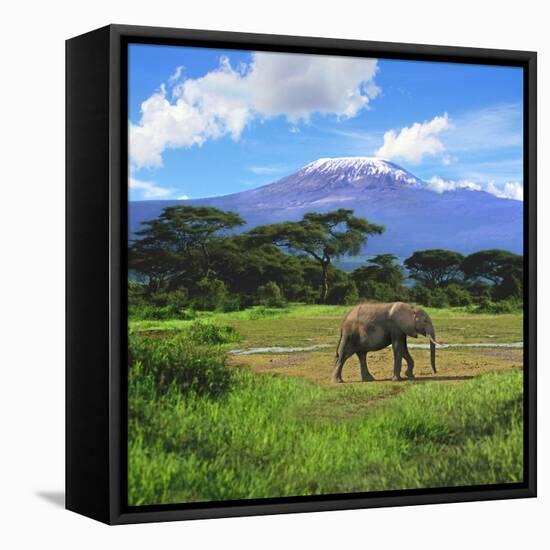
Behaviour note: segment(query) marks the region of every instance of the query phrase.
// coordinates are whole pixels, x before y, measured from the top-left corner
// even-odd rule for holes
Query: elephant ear
[[[400,330],[408,336],[415,338],[418,336],[415,324],[415,309],[409,305],[401,302],[397,302],[390,308],[389,317]]]

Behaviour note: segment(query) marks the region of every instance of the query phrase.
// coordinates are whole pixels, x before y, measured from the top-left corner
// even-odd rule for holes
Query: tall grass
[[[229,321],[241,321],[271,319],[303,319],[331,317],[342,319],[352,306],[338,305],[313,305],[294,303],[282,308],[277,308],[261,306],[256,306],[243,310],[231,312],[213,312],[186,310],[185,315],[173,315],[167,318],[135,317],[130,319],[130,328],[132,332],[143,332],[151,330],[183,330],[198,320],[207,323],[223,323]],[[435,322],[441,319],[446,320],[463,317],[482,319],[486,317],[499,317],[513,319],[519,319],[522,315],[522,311],[503,312],[505,311],[489,313],[476,310],[474,316],[471,307],[425,308]]]
[[[486,375],[457,386],[432,383],[410,385],[397,396],[385,399],[384,385],[371,384],[351,385],[338,388],[322,388],[304,380],[266,375],[259,376],[243,370],[233,370],[222,390],[200,394],[195,385],[172,375],[170,383],[160,385],[155,381],[159,370],[185,368],[186,361],[182,360],[177,368],[165,361],[152,363],[155,345],[164,350],[162,339],[136,336],[129,382],[129,501],[131,505],[255,498],[510,482],[520,481],[522,474],[522,372],[515,371],[499,375]],[[170,362],[183,353],[187,357],[203,357],[203,363],[193,363],[196,373],[206,368],[215,386],[223,377],[223,344],[203,344],[210,339],[188,339],[171,345]],[[194,351],[185,350],[185,345],[194,347]]]

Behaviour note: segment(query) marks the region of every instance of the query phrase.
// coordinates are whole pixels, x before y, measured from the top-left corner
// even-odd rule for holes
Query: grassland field
[[[369,369],[377,381],[361,384],[357,358],[350,358],[343,370],[345,385],[331,385],[330,376],[341,322],[348,306],[310,306],[295,304],[282,309],[256,308],[244,311],[203,313],[193,320],[130,320],[129,331],[134,341],[174,342],[173,350],[160,355],[169,362],[171,353],[192,353],[200,368],[211,369],[216,360],[232,379],[228,390],[214,396],[183,390],[174,382],[161,391],[137,354],[129,370],[129,503],[134,505],[342,493],[417,488],[519,482],[523,474],[523,354],[521,349],[498,347],[452,347],[437,350],[438,374],[431,373],[428,349],[410,349],[415,361],[415,381],[391,382],[392,368],[391,348],[368,355]],[[522,314],[475,314],[459,308],[428,310],[440,340],[446,344],[501,343],[522,342]],[[189,331],[198,325],[230,326],[225,341],[194,341]],[[231,350],[272,347],[330,346],[313,351],[237,355]],[[409,343],[426,343],[421,336]]]

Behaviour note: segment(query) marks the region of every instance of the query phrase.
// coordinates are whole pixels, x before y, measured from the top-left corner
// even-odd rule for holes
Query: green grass
[[[259,308],[227,313],[200,313],[197,320],[130,321],[129,432],[129,503],[133,505],[339,493],[513,482],[522,480],[522,380],[521,355],[515,352],[487,354],[473,349],[439,351],[438,356],[441,379],[427,382],[328,385],[334,351],[303,354],[296,364],[275,355],[232,357],[231,365],[248,364],[250,368],[226,368],[225,352],[234,347],[336,345],[341,319],[350,307],[291,304],[283,309]],[[511,342],[523,340],[521,314],[473,314],[463,308],[429,309],[439,338],[445,342]],[[371,355],[369,366],[379,380],[391,372],[391,353],[386,350]],[[429,362],[425,350],[413,350],[420,375]],[[344,373],[347,380],[359,379],[353,361]],[[486,374],[497,369],[500,374]]]
[[[201,312],[198,319],[205,323],[223,323],[232,325],[243,338],[242,347],[271,346],[303,346],[319,344],[336,344],[343,316],[350,310],[350,306],[328,306],[292,304],[282,309],[257,307],[237,312]],[[497,342],[517,342],[523,340],[523,314],[476,314],[469,312],[464,308],[451,308],[431,309],[426,309],[432,318],[439,339],[446,343]],[[137,333],[151,331],[173,331],[184,330],[197,321],[181,320],[131,320],[130,325],[130,333]],[[425,339],[419,338],[419,342]]]
[[[446,385],[435,382],[408,386],[395,393],[390,385],[368,384],[327,388],[299,379],[255,374],[242,369],[235,374],[231,391],[216,399],[179,391],[175,385],[160,396],[141,378],[131,379],[129,401],[129,501],[132,505],[177,502],[188,502],[370,491],[411,488],[516,482],[522,478],[522,373],[517,370],[497,375],[485,375],[459,385]]]

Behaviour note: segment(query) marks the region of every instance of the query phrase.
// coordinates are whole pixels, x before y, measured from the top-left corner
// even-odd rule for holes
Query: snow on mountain
[[[421,187],[423,182],[410,173],[401,168],[393,163],[374,157],[341,157],[337,158],[322,158],[312,162],[303,167],[300,171],[305,175],[321,175],[325,177],[335,177],[337,181],[343,181],[347,183],[359,181],[365,178],[370,178],[373,182],[377,181],[381,183],[398,183],[414,187]]]
[[[390,162],[370,157],[342,157],[340,158],[321,158],[304,166],[296,172],[273,183],[249,191],[227,196],[225,199],[238,198],[239,204],[253,204],[257,208],[271,208],[275,206],[296,207],[351,201],[361,198],[366,193],[373,191],[380,193],[385,190],[406,188],[420,189],[426,185],[409,172]]]
[[[297,171],[273,183],[251,190],[224,196],[184,201],[190,205],[209,205],[225,210],[237,211],[247,222],[245,229],[262,224],[301,219],[304,213],[313,211],[324,212],[340,208],[354,209],[355,214],[386,227],[384,234],[370,239],[362,256],[383,252],[391,252],[405,258],[417,249],[444,248],[466,253],[488,248],[501,248],[522,254],[522,228],[523,204],[519,201],[500,198],[482,191],[465,189],[458,189],[442,193],[435,193],[420,179],[392,162],[370,157],[342,157],[338,158],[322,158],[305,165]],[[142,221],[155,218],[167,206],[184,203],[182,201],[138,201],[130,203],[130,234],[138,230]]]

